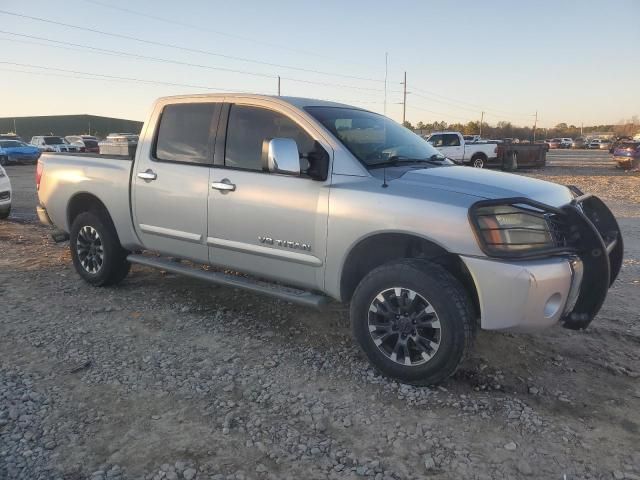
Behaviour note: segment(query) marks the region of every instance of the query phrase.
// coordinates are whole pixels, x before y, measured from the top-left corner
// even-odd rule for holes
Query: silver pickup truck
[[[144,126],[134,159],[107,155],[44,153],[36,171],[40,219],[68,234],[74,267],[90,285],[107,286],[125,279],[133,262],[321,309],[330,299],[349,304],[353,335],[373,365],[386,375],[413,384],[435,384],[453,373],[471,346],[475,329],[528,331],[560,324],[573,329],[586,328],[600,308],[622,263],[623,243],[616,220],[601,200],[572,188],[520,176],[454,165],[426,141],[382,115],[341,104],[307,99],[250,95],[206,95],[163,98],[156,102]],[[202,263],[220,268],[201,269]],[[169,261],[167,256],[189,261]]]

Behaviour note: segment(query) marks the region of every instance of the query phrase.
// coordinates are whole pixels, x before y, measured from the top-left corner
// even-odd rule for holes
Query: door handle
[[[138,172],[137,176],[142,179],[146,181],[150,181],[158,179],[157,178],[157,174],[153,171],[150,169],[145,170],[147,171],[142,172]]]
[[[219,182],[213,182],[211,185],[212,189],[220,190],[220,191],[224,192],[235,191],[236,187],[236,185],[232,183],[226,178],[224,179],[223,179]]]

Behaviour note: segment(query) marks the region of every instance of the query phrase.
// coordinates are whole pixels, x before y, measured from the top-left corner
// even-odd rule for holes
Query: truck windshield
[[[397,123],[381,115],[374,113],[353,108],[333,107],[306,107],[305,110],[326,127],[357,158],[368,167],[375,167],[379,165],[401,161],[422,162],[432,162],[437,161],[443,164],[450,164],[441,153],[420,137]]]

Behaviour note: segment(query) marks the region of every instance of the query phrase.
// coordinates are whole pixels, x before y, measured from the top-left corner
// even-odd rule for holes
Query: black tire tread
[[[126,259],[128,252],[120,244],[117,233],[110,218],[106,212],[99,210],[92,210],[83,212],[77,215],[73,221],[71,229],[70,247],[73,261],[76,270],[83,279],[92,285],[100,287],[114,285],[120,282],[126,277],[129,272],[131,265]],[[94,276],[87,274],[78,263],[77,256],[74,246],[74,240],[78,230],[85,225],[91,225],[101,232],[102,239],[104,246],[110,250],[110,254],[106,254],[107,261],[102,268],[106,269]],[[106,246],[107,242],[111,243],[109,247]]]
[[[352,324],[352,333],[357,340],[353,309],[353,299],[357,298],[361,286],[365,285],[374,277],[385,276],[392,272],[395,274],[404,271],[408,274],[417,272],[431,276],[440,284],[442,293],[454,304],[456,310],[461,313],[463,328],[462,335],[456,338],[462,338],[462,355],[458,360],[452,356],[438,372],[426,379],[412,380],[400,379],[405,383],[420,386],[426,386],[440,383],[454,374],[458,368],[467,358],[473,347],[477,327],[473,309],[469,297],[461,283],[443,267],[433,262],[422,259],[402,259],[385,264],[373,270],[366,275],[357,287],[352,299],[352,308],[351,312]]]

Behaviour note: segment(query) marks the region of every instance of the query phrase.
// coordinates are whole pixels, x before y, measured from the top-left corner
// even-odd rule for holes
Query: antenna
[[[388,67],[388,52],[385,52],[385,68],[384,89],[384,105],[383,112],[384,116],[386,116],[387,96],[387,87]]]

